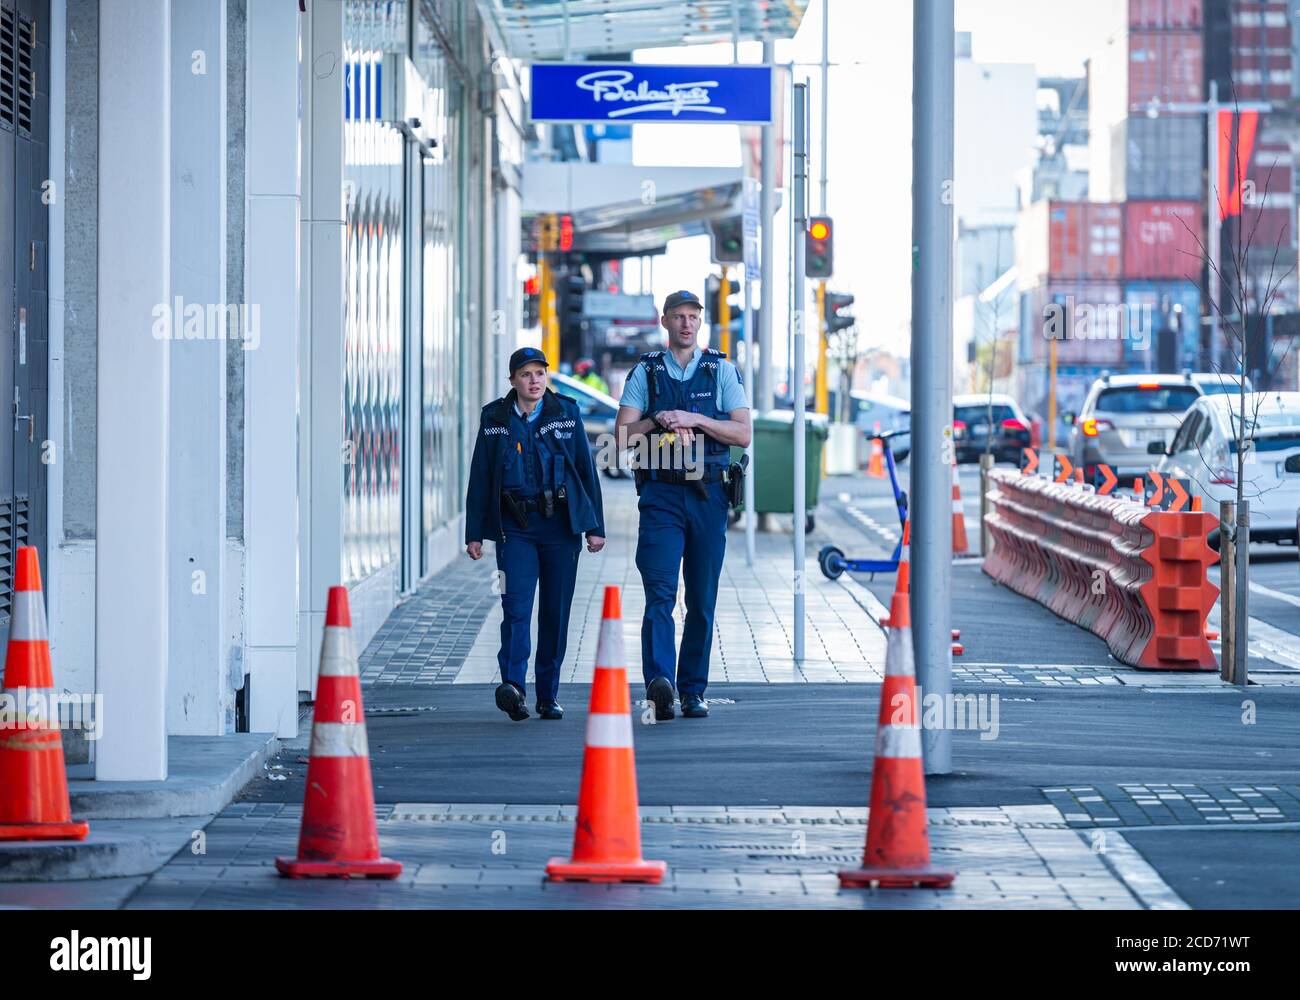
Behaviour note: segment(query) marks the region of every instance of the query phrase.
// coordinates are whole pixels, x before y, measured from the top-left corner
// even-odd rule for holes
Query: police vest
[[[645,368],[648,404],[646,416],[652,417],[660,411],[677,409],[701,414],[712,419],[727,419],[729,415],[721,410],[718,404],[719,369],[727,354],[710,348],[703,350],[692,377],[685,381],[673,378],[668,374],[663,351],[654,351],[641,356],[640,362]],[[703,457],[706,473],[720,473],[730,462],[730,447],[701,432],[697,437],[704,442]],[[673,449],[674,467],[680,468],[682,453]],[[655,471],[651,470],[648,477],[655,478]]]

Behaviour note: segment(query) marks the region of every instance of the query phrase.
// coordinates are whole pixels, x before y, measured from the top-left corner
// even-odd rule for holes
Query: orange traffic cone
[[[903,535],[899,555],[899,561],[896,576],[896,584],[891,600],[891,616],[884,617],[879,624],[889,628],[892,615],[892,610],[902,594],[906,604],[906,598],[910,591],[910,566],[909,562],[910,542],[910,518],[906,518],[903,527]]]
[[[357,659],[352,646],[350,612],[346,587],[334,586],[329,593],[313,723],[302,823],[297,858],[279,857],[275,863],[280,873],[292,877],[350,877],[354,875],[379,878],[395,878],[402,870],[401,863],[380,856],[365,723]]]
[[[660,883],[668,868],[664,861],[647,861],[642,859],[629,691],[625,665],[619,587],[606,586],[586,734],[586,742],[572,859],[552,858],[545,868],[548,880],[559,881]]]
[[[11,624],[3,681],[3,700],[12,706],[13,719],[0,721],[0,840],[84,839],[89,831],[88,823],[71,821],[70,803],[55,693],[37,550],[30,546],[19,546],[15,570]]]
[[[895,590],[891,598],[891,615],[882,617],[880,624],[885,627],[890,627],[893,605],[902,594],[905,603],[910,591],[910,568],[909,561],[910,539],[910,518],[904,520],[903,536],[898,565]],[[957,641],[960,637],[960,629],[951,629],[952,647],[952,654],[960,657],[964,652],[964,646]]]
[[[908,601],[906,595],[895,595],[892,600],[885,675],[881,692],[865,852],[861,868],[840,870],[838,877],[843,888],[924,886],[944,889],[953,883],[955,873],[931,868],[927,824],[925,787]]]
[[[886,478],[887,474],[885,467],[883,445],[879,438],[873,438],[867,473],[868,478]]]
[[[952,550],[954,555],[961,555],[969,552],[969,546],[964,517],[957,465],[955,459],[952,466]]]

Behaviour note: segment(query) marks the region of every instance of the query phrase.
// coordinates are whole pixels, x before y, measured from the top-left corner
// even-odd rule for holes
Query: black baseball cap
[[[671,310],[682,305],[691,304],[703,308],[702,302],[696,294],[688,290],[679,290],[669,295],[664,302],[663,311],[665,315]]]
[[[509,373],[512,377],[517,370],[528,363],[537,362],[549,368],[546,356],[539,348],[525,347],[517,350],[511,355],[509,362]]]

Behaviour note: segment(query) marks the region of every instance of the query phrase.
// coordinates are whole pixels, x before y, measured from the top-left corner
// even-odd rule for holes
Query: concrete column
[[[287,736],[297,735],[298,547],[298,370],[300,257],[299,62],[299,11],[295,4],[253,3],[248,6],[247,63],[247,224],[246,283],[251,333],[245,347],[245,443],[246,637],[251,730]]]
[[[241,350],[246,313],[226,298],[226,0],[172,0],[171,53],[172,295],[170,361],[169,601],[170,611],[168,730],[172,734],[219,735],[225,731],[228,645],[224,611],[226,511],[226,349]]]
[[[298,676],[300,689],[315,691],[328,588],[342,583],[344,424],[343,420],[344,248],[344,52],[342,0],[320,0],[310,5],[304,74],[304,208],[301,230],[304,284],[301,304],[305,336],[302,370],[311,374],[304,382],[303,407],[307,436],[302,446],[303,492],[300,506],[303,530]]]
[[[170,304],[171,245],[170,94],[170,0],[103,0],[100,6],[99,52],[113,54],[99,63],[98,340],[96,571],[96,689],[103,697],[103,726],[96,752],[96,777],[101,780],[161,780],[167,777],[168,544],[169,340],[157,335],[156,319]]]

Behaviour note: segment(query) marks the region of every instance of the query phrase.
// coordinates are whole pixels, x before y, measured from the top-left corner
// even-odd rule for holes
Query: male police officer
[[[669,350],[645,354],[626,380],[616,424],[626,443],[646,453],[647,434],[656,450],[666,440],[681,446],[667,453],[673,458],[666,469],[661,461],[637,472],[640,519],[636,561],[645,589],[645,611],[642,626],[642,661],[648,696],[660,721],[674,718],[674,677],[680,692],[683,716],[701,718],[709,715],[705,700],[717,589],[724,556],[729,506],[722,480],[732,445],[747,446],[751,432],[749,408],[738,372],[719,350],[701,350],[696,342],[703,312],[699,298],[690,291],[677,291],[666,298],[661,323],[668,332]],[[687,614],[678,656],[674,648],[675,628],[672,616],[680,574],[684,571]],[[690,448],[703,463],[688,463],[682,453]]]

